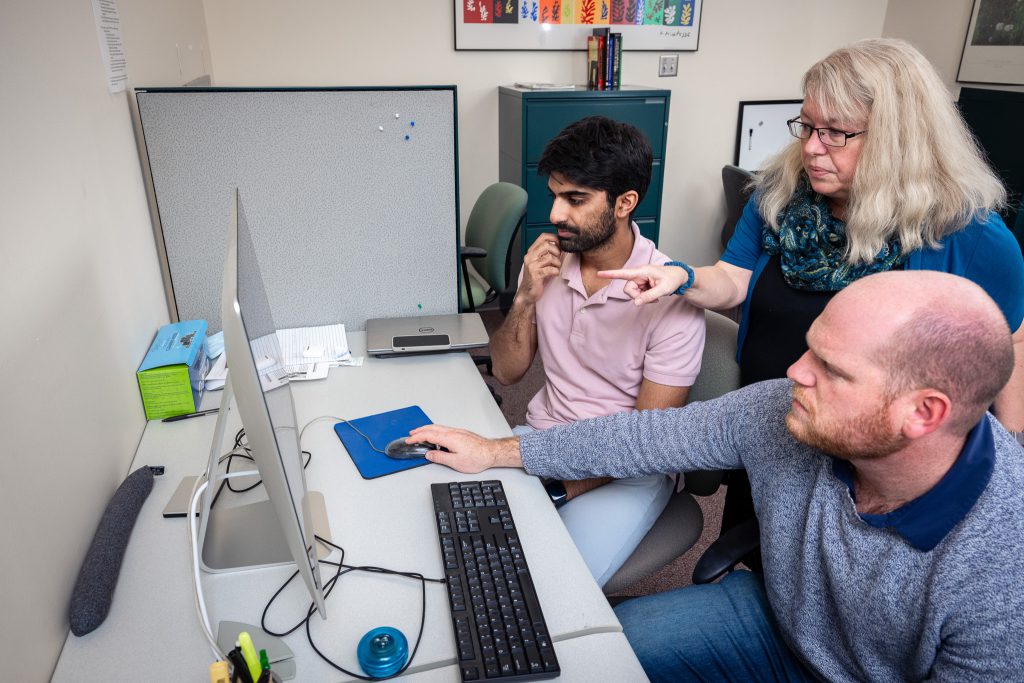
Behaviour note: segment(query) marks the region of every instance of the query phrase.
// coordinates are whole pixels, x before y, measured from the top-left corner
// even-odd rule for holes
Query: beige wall
[[[0,119],[4,147],[0,163],[0,293],[0,452],[4,461],[0,484],[0,559],[0,606],[0,657],[7,680],[47,681],[67,634],[70,591],[86,549],[111,493],[126,474],[145,423],[134,375],[157,326],[168,320],[126,94],[107,93],[90,2],[5,2],[0,13],[0,87],[4,99]],[[130,74],[175,84],[178,67],[167,58],[175,38],[206,43],[200,3],[120,0]]]
[[[457,84],[459,103],[460,193],[464,219],[482,189],[497,179],[497,85],[519,81],[586,82],[582,52],[454,51],[451,3],[404,0],[389,3],[385,18],[378,3],[329,0],[303,0],[286,4],[269,0],[204,0],[216,85],[315,85]],[[756,0],[718,0],[704,4],[699,52],[680,54],[678,78],[657,78],[657,52],[626,52],[623,59],[623,83],[672,88],[661,246],[670,255],[700,264],[713,262],[719,254],[718,235],[725,212],[719,169],[733,158],[738,101],[799,97],[799,77],[811,63],[842,43],[881,35],[886,0],[792,0],[770,4]]]
[[[997,86],[989,84],[961,84],[956,82],[963,46],[973,7],[973,0],[896,0],[888,4],[882,32],[883,36],[905,39],[915,45],[936,67],[954,98],[958,97],[961,86],[1009,90],[1024,91],[1024,86]]]

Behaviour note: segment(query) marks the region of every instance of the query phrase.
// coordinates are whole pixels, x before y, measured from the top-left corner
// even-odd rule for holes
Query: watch
[[[560,508],[568,502],[567,497],[567,492],[563,482],[559,480],[550,480],[543,485],[556,509]]]

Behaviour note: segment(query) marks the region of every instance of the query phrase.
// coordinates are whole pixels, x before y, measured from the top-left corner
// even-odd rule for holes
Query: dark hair
[[[638,203],[643,199],[650,183],[653,158],[650,144],[645,135],[634,126],[601,116],[590,116],[570,124],[548,142],[538,164],[538,173],[545,176],[557,172],[576,184],[607,192],[610,207],[620,195],[633,189],[639,194]]]

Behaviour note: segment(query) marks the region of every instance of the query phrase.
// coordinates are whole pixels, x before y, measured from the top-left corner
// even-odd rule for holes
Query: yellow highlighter
[[[261,675],[262,670],[257,653],[250,635],[243,631],[238,635],[238,644],[251,676],[251,681],[258,681]]]

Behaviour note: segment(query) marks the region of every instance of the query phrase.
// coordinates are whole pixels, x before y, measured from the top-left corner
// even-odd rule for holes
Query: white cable
[[[335,416],[328,415],[324,415],[311,420],[300,430],[299,434],[300,450],[301,448],[301,442],[303,435],[307,428],[320,421],[328,420],[332,420],[343,423],[347,425],[367,442],[371,449],[385,455],[385,451],[377,447],[368,436],[356,427],[347,419]]]
[[[189,543],[192,557],[192,581],[194,604],[196,608],[202,630],[217,660],[225,660],[226,656],[220,649],[213,634],[204,598],[201,580],[198,543],[197,514],[197,506],[199,498],[209,485],[205,474],[197,478],[192,490],[188,510],[189,522],[187,526]],[[258,475],[258,471],[247,471],[221,475],[220,478],[227,479],[231,478]]]
[[[210,486],[205,473],[196,478],[189,501],[187,530],[192,559],[192,582],[194,605],[204,635],[216,659],[225,661],[226,657],[221,650],[213,634],[202,588],[198,542],[197,507],[200,496]],[[226,473],[218,476],[218,479],[226,479],[260,475],[257,469],[250,471]],[[301,443],[302,436],[306,429],[314,423],[325,420],[348,421],[332,416],[320,416],[310,421],[300,430],[298,439]],[[218,459],[218,465],[232,455],[244,452],[244,446],[239,446]]]
[[[328,415],[324,415],[313,419],[306,423],[300,430],[299,434],[300,448],[303,435],[307,428],[313,425],[314,423],[326,420],[333,420],[347,423],[347,420],[339,417]]]

